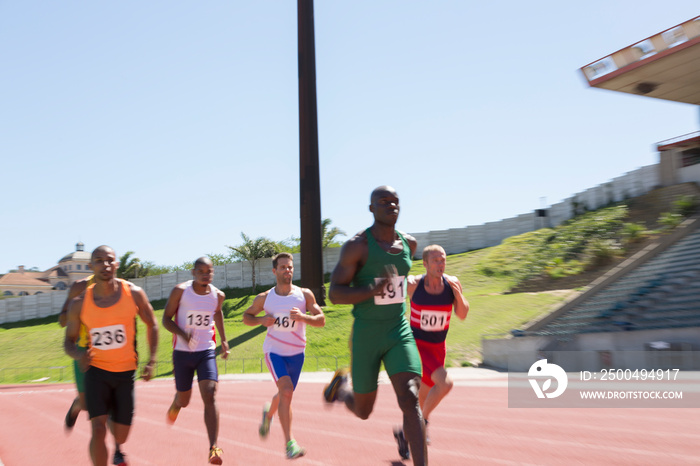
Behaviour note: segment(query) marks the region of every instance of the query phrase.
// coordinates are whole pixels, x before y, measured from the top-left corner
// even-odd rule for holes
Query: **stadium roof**
[[[673,101],[700,105],[700,16],[698,16],[613,53],[581,68],[582,73],[590,86]]]

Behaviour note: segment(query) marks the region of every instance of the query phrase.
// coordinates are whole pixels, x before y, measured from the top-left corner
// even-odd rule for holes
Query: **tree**
[[[170,266],[164,266],[158,265],[151,261],[145,261],[141,263],[138,272],[139,277],[153,276],[165,274],[173,272],[174,267]]]
[[[300,238],[292,236],[284,240],[277,242],[275,242],[276,246],[275,248],[277,252],[285,252],[293,254],[295,253],[299,253],[301,248],[300,243]]]
[[[119,266],[117,270],[117,278],[128,279],[135,278],[139,277],[139,271],[141,268],[141,260],[136,257],[131,256],[135,253],[132,251],[128,251],[119,258]]]
[[[325,249],[331,246],[337,246],[341,244],[334,240],[339,236],[346,236],[346,233],[338,228],[337,227],[329,228],[332,220],[327,218],[322,220],[322,248]]]
[[[227,255],[219,253],[210,253],[206,255],[212,262],[214,266],[218,266],[225,265],[229,263],[233,262],[231,254]]]
[[[254,240],[250,239],[245,233],[241,232],[241,236],[244,242],[241,246],[227,246],[231,251],[231,253],[234,258],[248,261],[251,265],[252,269],[251,275],[252,281],[252,290],[255,294],[256,286],[256,265],[259,259],[271,257],[276,253],[276,243],[268,238],[260,237]]]

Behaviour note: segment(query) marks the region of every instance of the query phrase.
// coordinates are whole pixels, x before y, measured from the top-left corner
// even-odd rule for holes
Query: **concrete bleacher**
[[[682,327],[700,327],[700,228],[694,231],[662,252],[597,292],[588,299],[584,300],[542,325],[528,331],[528,335],[551,336],[563,336],[572,334],[643,330]]]

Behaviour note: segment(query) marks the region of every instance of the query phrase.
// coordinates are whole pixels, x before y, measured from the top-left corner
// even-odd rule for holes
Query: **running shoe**
[[[398,451],[401,458],[407,460],[410,458],[410,454],[409,447],[404,435],[403,429],[399,427],[394,427],[393,434],[396,440],[398,447]]]
[[[297,444],[296,440],[292,439],[287,444],[286,451],[286,455],[288,459],[292,459],[303,456],[306,452],[306,450]]]
[[[267,416],[270,410],[270,403],[266,403],[263,408],[262,415],[262,422],[259,428],[259,434],[261,438],[265,438],[268,436],[272,419]]]
[[[341,368],[336,370],[332,379],[330,383],[324,389],[324,398],[327,403],[332,403],[338,400],[338,394],[341,388],[347,383],[348,377],[348,372],[349,372],[347,368]]]
[[[74,415],[74,408],[78,403],[79,405],[79,401],[76,397],[71,405],[66,415],[65,420],[65,426],[69,431],[73,428],[80,413],[80,408]]]
[[[215,445],[211,447],[209,454],[209,463],[212,464],[220,465],[224,462],[221,456],[223,452],[224,451]]]
[[[123,466],[128,466],[125,455],[119,450],[116,450],[114,454],[113,459],[113,463],[114,465]]]
[[[178,416],[179,412],[181,408],[177,406],[175,406],[174,401],[169,408],[168,410],[166,419],[169,424],[174,424]]]

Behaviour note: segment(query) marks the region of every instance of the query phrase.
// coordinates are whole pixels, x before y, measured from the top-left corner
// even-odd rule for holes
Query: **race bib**
[[[186,328],[191,329],[207,329],[211,327],[212,323],[212,313],[207,311],[195,311],[188,311],[186,318]]]
[[[420,326],[421,330],[434,332],[444,330],[447,323],[448,314],[442,311],[430,310],[425,309],[421,311],[420,322]]]
[[[382,291],[382,293],[374,296],[374,301],[375,305],[385,305],[403,303],[406,297],[405,290],[405,276],[394,276],[386,285]],[[382,278],[375,278],[375,284],[377,284],[384,279]]]
[[[90,332],[92,347],[96,349],[107,350],[117,349],[123,347],[126,342],[126,333],[124,325],[119,324],[104,327],[91,329]]]
[[[297,322],[291,319],[289,311],[286,312],[279,312],[274,314],[275,320],[273,326],[274,330],[284,332],[291,332],[297,329]]]

